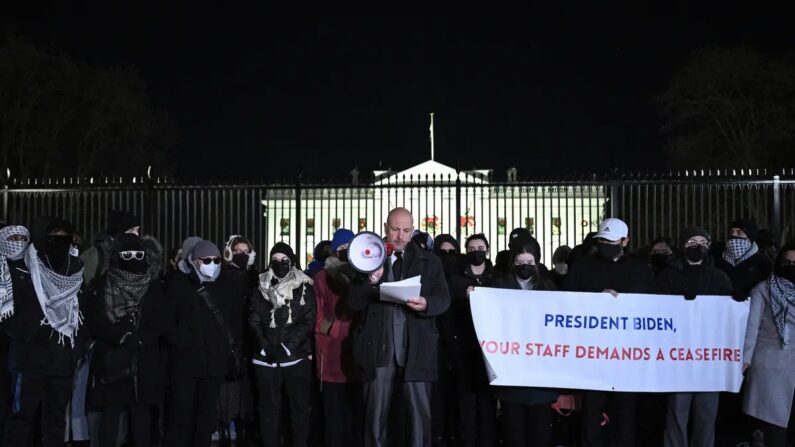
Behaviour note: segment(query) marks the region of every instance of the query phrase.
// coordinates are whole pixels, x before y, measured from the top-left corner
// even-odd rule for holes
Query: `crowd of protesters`
[[[252,242],[244,235],[232,235],[222,246],[194,235],[166,254],[133,214],[111,210],[106,227],[87,248],[70,222],[54,217],[40,217],[29,228],[3,224],[0,231],[0,446],[208,446],[212,444],[246,446],[628,446],[705,447],[754,439],[768,446],[787,446],[795,387],[793,333],[795,304],[795,244],[777,248],[751,220],[737,219],[719,242],[701,227],[684,227],[678,235],[662,235],[636,253],[628,252],[630,235],[625,221],[608,218],[577,247],[557,247],[549,267],[543,265],[540,245],[528,230],[518,227],[508,235],[508,249],[489,260],[490,241],[481,233],[459,241],[447,234],[432,237],[415,229],[411,210],[395,208],[384,223],[384,237],[391,250],[382,268],[366,275],[349,264],[348,248],[355,235],[350,229],[337,229],[331,240],[319,243],[305,272],[293,248],[281,241],[272,246],[259,273]],[[490,386],[468,299],[475,287],[608,293],[620,300],[623,293],[681,295],[683,300],[718,294],[737,301],[751,300],[743,355],[745,384],[741,393],[633,393]],[[380,300],[379,284],[421,276],[421,294],[402,305]]]

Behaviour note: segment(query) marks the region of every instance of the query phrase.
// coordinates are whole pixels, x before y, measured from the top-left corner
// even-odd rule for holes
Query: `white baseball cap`
[[[628,237],[628,228],[625,222],[617,218],[609,218],[604,220],[600,223],[598,233],[593,237],[604,239],[610,241],[616,241]]]

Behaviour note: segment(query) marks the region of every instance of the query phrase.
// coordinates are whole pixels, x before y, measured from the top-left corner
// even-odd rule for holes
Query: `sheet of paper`
[[[421,278],[419,275],[401,281],[393,282],[385,282],[380,285],[380,300],[383,301],[405,304],[409,298],[420,296],[421,286]]]

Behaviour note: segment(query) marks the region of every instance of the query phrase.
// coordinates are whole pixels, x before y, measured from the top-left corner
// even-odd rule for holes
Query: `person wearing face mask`
[[[111,210],[108,215],[106,226],[96,237],[92,246],[79,255],[85,266],[83,274],[85,286],[88,288],[95,286],[94,280],[106,273],[110,265],[111,251],[113,247],[113,239],[119,235],[127,233],[140,235],[140,219],[136,216],[126,211],[118,210]]]
[[[730,226],[729,237],[725,244],[725,249],[721,256],[715,258],[715,266],[725,272],[731,280],[734,288],[733,296],[739,300],[747,299],[752,289],[760,282],[766,279],[772,271],[772,263],[768,257],[761,253],[755,241],[758,234],[758,229],[755,223],[747,219],[737,219]]]
[[[506,446],[551,445],[553,412],[550,406],[560,396],[557,391],[547,389],[528,387],[493,387],[496,398],[500,401],[502,412],[503,439]],[[495,286],[499,288],[522,290],[556,290],[554,283],[538,270],[537,261],[540,257],[537,241],[525,240],[522,244],[514,244],[511,250],[510,273],[497,279]]]
[[[316,371],[321,383],[321,387],[324,422],[324,440],[326,447],[338,446],[361,445],[362,437],[362,426],[361,390],[351,376],[352,368],[352,354],[349,342],[352,314],[345,300],[341,298],[346,296],[350,280],[343,270],[348,262],[348,247],[354,236],[353,232],[347,229],[339,229],[334,234],[332,241],[333,255],[327,259],[323,270],[317,273],[314,278],[314,287],[317,305],[315,332]]]
[[[230,305],[237,297],[237,288],[226,271],[221,269],[221,253],[214,243],[204,240],[195,242],[179,265],[191,268],[187,273],[175,274],[167,285],[166,298],[173,307],[173,319],[175,327],[168,339],[171,348],[169,358],[171,384],[168,421],[166,425],[166,445],[178,447],[189,446],[209,446],[218,411],[218,400],[222,381],[230,372],[230,353],[236,346],[230,346],[228,323],[224,320],[231,318]]]
[[[731,295],[732,289],[731,282],[724,272],[712,266],[708,254],[711,237],[702,227],[689,227],[682,232],[679,238],[679,247],[684,255],[679,269],[667,268],[656,275],[659,293],[671,295],[683,295],[686,300],[693,300],[699,295]],[[686,447],[690,445],[697,447],[715,446],[715,422],[717,414],[720,393],[673,393],[668,396],[667,413],[664,434],[664,446],[669,447]],[[688,436],[688,421],[692,413],[693,420],[691,426],[692,436]]]
[[[306,446],[309,434],[310,398],[312,341],[316,324],[316,303],[312,279],[302,272],[298,266],[294,252],[286,243],[278,242],[270,251],[269,268],[259,276],[259,286],[250,303],[249,326],[258,344],[252,361],[257,379],[258,391],[259,428],[264,446],[281,446],[280,413],[283,392],[287,396],[292,444],[296,446]]]
[[[652,271],[643,260],[626,255],[629,238],[628,228],[625,222],[616,218],[608,218],[600,223],[598,232],[594,237],[596,250],[594,255],[582,257],[574,263],[564,282],[563,290],[579,292],[600,292],[609,293],[621,301],[621,293],[656,293],[657,288]],[[609,415],[611,432],[610,437],[611,443],[619,445],[635,445],[636,435],[636,395],[632,393],[614,393],[599,391],[583,391],[581,436],[583,446],[605,446],[607,432],[605,428],[603,414],[608,406],[608,401],[612,401],[614,409]]]
[[[313,250],[313,260],[309,264],[304,272],[308,276],[311,278],[322,269],[327,258],[332,255],[331,245],[331,241],[325,240],[318,243]]]
[[[549,273],[549,277],[555,284],[558,288],[562,287],[563,281],[569,269],[569,260],[572,250],[569,246],[564,245],[559,247],[554,251],[552,260],[553,264],[553,268]]]
[[[519,227],[512,230],[508,238],[508,248],[497,253],[494,266],[498,276],[506,275],[510,276],[513,268],[511,264],[512,255],[510,251],[527,243],[536,245],[536,250],[540,252],[540,245],[527,228]],[[536,266],[539,271],[546,276],[548,269],[539,260]]]
[[[681,269],[681,263],[675,253],[675,245],[671,239],[665,236],[661,236],[653,240],[650,247],[649,256],[649,265],[655,275],[658,275],[668,268]]]
[[[451,324],[445,332],[443,337],[453,363],[454,386],[458,407],[449,410],[457,412],[460,420],[459,438],[462,446],[492,446],[496,444],[496,423],[497,403],[489,384],[485,365],[477,336],[475,332],[469,301],[469,293],[476,287],[493,287],[496,279],[494,269],[488,257],[489,243],[484,234],[475,234],[468,237],[465,242],[466,256],[466,266],[463,272],[452,275],[448,281],[452,298],[450,308],[445,315],[450,316]]]
[[[241,347],[245,359],[250,359],[253,355],[251,344],[246,336],[248,304],[258,281],[258,273],[255,267],[256,253],[251,242],[242,235],[233,235],[227,240],[223,253],[224,259],[223,266],[235,287],[235,299],[227,303],[225,309],[225,321],[231,330],[236,343]],[[248,429],[253,423],[251,389],[247,369],[235,377],[227,376],[222,383],[219,399],[219,440],[221,445],[231,445],[233,438],[239,446],[247,443]]]
[[[795,352],[792,348],[795,329],[795,242],[791,241],[782,247],[777,256],[771,276],[756,286],[751,292],[749,316],[746,329],[743,356],[743,369],[746,375],[745,390],[742,407],[744,413],[761,421],[765,446],[772,447],[783,447],[791,444],[795,437],[795,376],[791,367],[795,362]]]
[[[31,243],[27,247],[23,258],[17,261],[7,259],[13,292],[14,314],[4,322],[10,341],[9,369],[14,380],[14,409],[6,424],[4,445],[25,446],[33,440],[37,425],[41,426],[42,446],[63,446],[67,405],[71,397],[73,378],[78,359],[82,358],[87,332],[82,327],[81,310],[82,262],[77,258],[69,255],[73,229],[69,223],[61,219],[45,217],[37,219],[31,229]]]
[[[8,370],[9,358],[9,341],[2,324],[2,321],[12,316],[14,312],[13,289],[9,261],[18,261],[22,258],[29,243],[29,233],[26,227],[13,225],[0,228],[0,330],[0,352],[0,439],[4,432],[5,424],[12,405],[11,385],[12,381]]]
[[[122,234],[114,238],[109,270],[97,282],[103,286],[95,288],[88,311],[89,326],[95,342],[91,365],[92,376],[87,401],[90,406],[102,410],[97,436],[100,446],[115,446],[119,438],[120,420],[125,413],[130,423],[130,430],[135,446],[150,446],[158,438],[152,428],[158,419],[158,410],[163,404],[167,374],[161,358],[160,338],[172,327],[158,278],[161,263],[162,249],[157,241],[150,238],[145,242],[135,234]]]
[[[434,239],[432,252],[437,255],[442,262],[446,279],[449,279],[452,274],[459,273],[463,270],[465,263],[460,252],[460,246],[457,240],[451,234],[440,234]]]

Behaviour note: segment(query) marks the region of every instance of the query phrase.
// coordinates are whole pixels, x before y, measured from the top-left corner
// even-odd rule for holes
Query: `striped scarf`
[[[775,325],[781,341],[783,350],[788,347],[790,336],[790,329],[787,323],[790,305],[795,305],[795,285],[790,281],[784,278],[779,277],[774,274],[768,280],[768,284],[770,291],[771,308]]]

